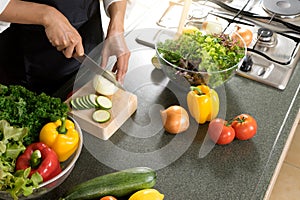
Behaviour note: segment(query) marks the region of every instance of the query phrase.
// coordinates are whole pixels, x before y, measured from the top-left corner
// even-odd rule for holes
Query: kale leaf
[[[44,93],[38,94],[29,90],[22,86],[18,85],[12,85],[8,86],[0,85],[0,119],[7,120],[12,126],[21,127],[29,127],[29,133],[24,140],[25,144],[28,145],[33,142],[38,141],[39,133],[42,127],[47,123],[51,121],[56,121],[62,117],[66,117],[69,111],[67,104],[61,101],[61,99],[49,96]]]

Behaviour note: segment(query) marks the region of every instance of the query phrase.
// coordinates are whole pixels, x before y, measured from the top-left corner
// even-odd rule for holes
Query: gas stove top
[[[238,75],[266,84],[279,89],[284,90],[300,58],[300,0],[213,0],[207,1],[194,1],[190,9],[187,23],[199,25],[205,21],[216,21],[220,23],[225,31],[233,31],[237,26],[246,28],[252,31],[253,35],[253,39],[247,49],[247,55],[243,64],[237,71]],[[164,21],[161,18],[159,24]],[[174,5],[181,5],[179,3]]]

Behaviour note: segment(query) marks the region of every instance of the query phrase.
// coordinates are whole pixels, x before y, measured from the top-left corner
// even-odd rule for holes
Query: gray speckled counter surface
[[[278,162],[291,131],[292,127],[300,108],[299,86],[300,82],[300,61],[285,90],[283,91],[270,87],[236,75],[225,84],[221,91],[226,94],[223,98],[222,108],[228,120],[240,113],[249,113],[256,118],[258,125],[258,131],[255,137],[248,141],[233,141],[230,145],[222,146],[216,146],[203,158],[199,158],[199,149],[203,143],[208,124],[197,126],[193,123],[188,131],[177,136],[171,135],[160,131],[156,132],[159,126],[147,126],[151,120],[157,122],[156,118],[149,118],[147,111],[151,107],[155,111],[154,105],[166,106],[179,103],[185,105],[184,101],[185,93],[178,92],[161,71],[154,68],[151,64],[150,60],[155,53],[153,49],[147,48],[134,42],[136,37],[140,34],[137,28],[146,27],[156,27],[155,23],[166,8],[168,1],[160,1],[156,0],[153,4],[145,7],[145,12],[140,11],[140,17],[128,28],[136,30],[130,32],[126,37],[132,44],[131,48],[136,50],[132,54],[125,86],[130,91],[137,94],[139,103],[137,111],[132,117],[139,125],[131,127],[128,121],[107,141],[102,141],[84,132],[84,146],[80,157],[72,173],[60,186],[39,199],[57,199],[70,187],[86,180],[121,169],[134,166],[152,166],[157,168],[157,181],[155,188],[164,194],[166,200],[198,200],[202,199],[213,200],[217,199],[258,200],[264,198]]]
[[[215,146],[209,154],[203,158],[198,158],[199,150],[203,142],[208,124],[198,126],[194,135],[187,132],[181,134],[177,139],[182,139],[176,141],[177,149],[185,153],[169,158],[178,153],[174,147],[159,155],[159,162],[165,159],[166,163],[154,163],[156,158],[150,157],[147,153],[155,152],[175,141],[175,136],[162,131],[150,136],[152,130],[144,130],[145,137],[137,137],[131,134],[139,129],[132,128],[130,133],[126,133],[125,128],[121,128],[107,141],[101,141],[84,132],[84,147],[81,155],[72,173],[62,185],[39,199],[58,199],[58,194],[62,194],[70,187],[83,181],[127,167],[142,165],[157,167],[157,181],[155,188],[164,194],[166,200],[198,199],[263,199],[265,195],[274,172],[300,107],[299,87],[300,79],[300,64],[299,62],[285,91],[283,91],[246,79],[236,75],[225,84],[224,89],[226,96],[226,118],[229,119],[241,113],[249,113],[256,118],[258,125],[258,131],[255,137],[248,141],[242,141],[234,140],[230,145],[220,146]],[[138,109],[132,118],[141,124],[148,124],[149,120],[143,109],[158,103],[163,106],[174,104],[181,102],[181,95],[174,91],[172,85],[160,70],[155,69],[150,63],[154,50],[137,45],[137,51],[132,54],[127,83],[126,87],[137,95],[139,103]],[[129,155],[133,153],[138,156],[119,157],[116,153],[115,148],[126,150]],[[134,32],[126,36],[129,40],[136,37]],[[185,150],[181,145],[186,145],[190,139],[190,143]]]

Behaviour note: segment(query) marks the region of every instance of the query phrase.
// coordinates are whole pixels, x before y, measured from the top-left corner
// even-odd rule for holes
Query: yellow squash
[[[60,120],[55,121],[57,122],[52,122],[48,123],[41,129],[39,137],[40,141],[44,143],[54,150],[56,153],[58,157],[60,162],[62,162],[66,160],[75,152],[78,147],[79,141],[79,135],[75,127],[74,123],[70,120],[63,118]]]
[[[213,119],[218,115],[219,109],[219,98],[217,92],[206,85],[200,85],[196,86],[191,86],[191,90],[190,91],[187,95],[187,102],[189,111],[191,115],[199,124],[203,124],[207,121],[211,121]]]

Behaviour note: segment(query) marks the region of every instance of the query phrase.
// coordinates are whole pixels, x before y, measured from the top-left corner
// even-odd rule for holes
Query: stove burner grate
[[[268,12],[282,18],[294,18],[300,15],[300,1],[298,0],[263,0],[262,3],[264,9]]]

